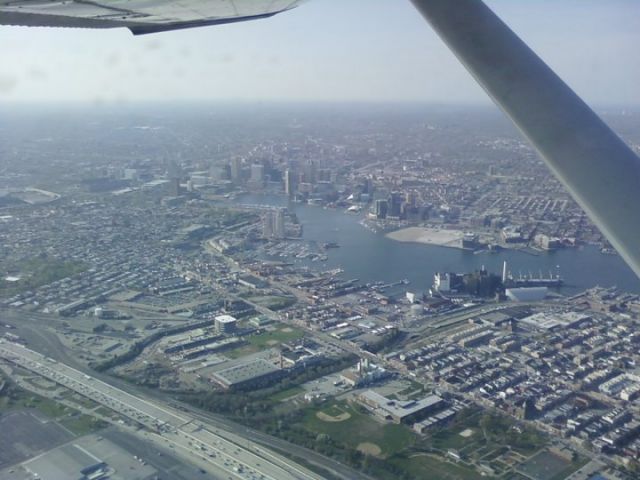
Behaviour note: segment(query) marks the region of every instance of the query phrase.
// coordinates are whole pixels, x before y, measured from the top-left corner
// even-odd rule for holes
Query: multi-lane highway
[[[178,451],[183,450],[207,462],[218,471],[223,470],[230,478],[246,480],[320,480],[322,477],[247,439],[237,442],[232,441],[227,432],[209,429],[194,417],[155,400],[149,400],[133,395],[102,381],[18,344],[0,340],[0,357],[19,366],[51,380],[113,410],[159,435],[165,442]]]
[[[177,402],[175,398],[158,390],[150,390],[101,373],[93,372],[68,352],[52,330],[43,326],[59,323],[58,319],[49,315],[0,310],[1,317],[16,326],[16,330],[11,330],[27,341],[30,348],[80,371],[142,398],[157,399],[160,404],[172,405],[179,403],[172,411],[177,413],[187,411],[190,416],[198,419],[210,429],[218,429],[222,435],[234,442],[245,444],[244,440],[238,442],[236,438],[249,438],[255,443],[301,459],[331,476],[347,480],[370,480],[369,476],[335,460],[324,456],[314,451],[253,429],[249,429],[223,416],[195,408],[188,404]],[[0,322],[0,332],[3,327]],[[228,475],[221,477],[226,479]]]

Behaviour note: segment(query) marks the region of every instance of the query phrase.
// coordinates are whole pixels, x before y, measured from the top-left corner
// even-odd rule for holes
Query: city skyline
[[[339,109],[279,108],[177,109],[123,110],[23,109],[1,125],[0,152],[6,167],[0,171],[0,368],[0,421],[7,432],[0,453],[0,479],[27,480],[61,469],[60,478],[79,478],[83,472],[109,473],[110,478],[199,478],[203,473],[240,480],[301,478],[321,480],[327,468],[339,479],[432,479],[434,471],[469,479],[496,473],[507,479],[524,472],[542,480],[565,478],[579,469],[633,480],[640,448],[640,378],[637,374],[640,315],[640,281],[516,132],[495,110],[477,108],[408,109],[401,113],[380,108]],[[619,113],[608,117],[634,146],[640,145],[640,131],[633,117]],[[411,452],[432,448],[428,463]],[[270,446],[293,454],[282,459]],[[44,424],[36,410],[51,418]]]

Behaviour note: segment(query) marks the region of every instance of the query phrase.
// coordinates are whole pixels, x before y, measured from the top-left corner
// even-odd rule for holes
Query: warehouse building
[[[239,364],[213,373],[211,377],[212,381],[226,389],[267,386],[266,385],[283,376],[284,370],[264,359],[256,359],[251,361]]]

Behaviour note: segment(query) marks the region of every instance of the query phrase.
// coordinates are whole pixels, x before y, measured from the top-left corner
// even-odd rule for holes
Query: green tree
[[[487,433],[490,429],[493,422],[493,420],[492,416],[488,414],[484,414],[480,419],[478,424],[481,429],[482,430],[485,441],[488,441],[488,437]]]
[[[109,327],[106,323],[102,323],[97,325],[92,329],[93,333],[102,333],[108,330],[110,328]]]

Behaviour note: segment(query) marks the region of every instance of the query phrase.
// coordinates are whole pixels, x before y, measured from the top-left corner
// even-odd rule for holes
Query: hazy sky
[[[58,100],[63,101],[110,101],[202,99],[213,100],[333,100],[384,101],[489,102],[486,97],[407,0],[311,0],[299,8],[267,20],[134,37],[126,30],[77,30],[11,27],[0,27],[0,101]],[[640,105],[640,0],[488,0],[490,6],[587,101],[598,104]]]

